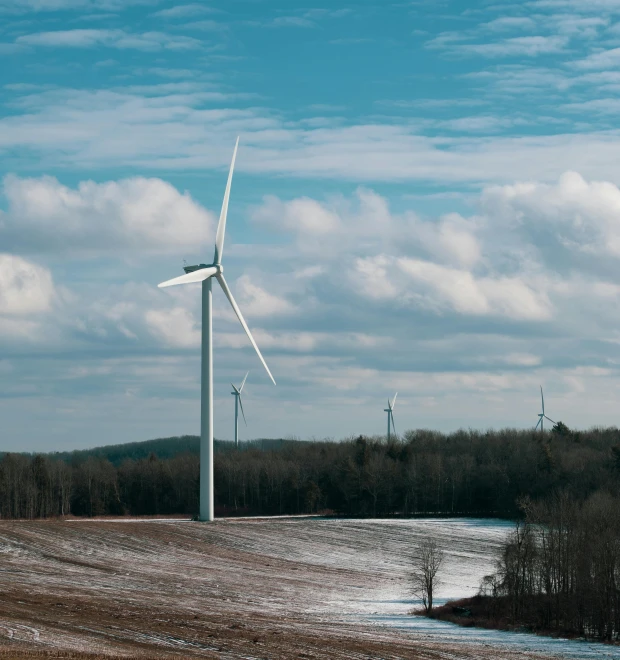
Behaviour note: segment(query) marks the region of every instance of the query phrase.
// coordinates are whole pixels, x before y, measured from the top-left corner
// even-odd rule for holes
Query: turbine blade
[[[394,420],[393,413],[394,412],[390,411],[390,416],[392,424],[392,427],[393,429],[395,435],[396,433],[395,425]]]
[[[554,424],[556,424],[556,422],[547,416],[545,414],[544,416],[546,419]]]
[[[542,417],[539,417],[539,419],[535,427],[535,430],[537,430],[537,429],[541,423],[542,421]]]
[[[245,376],[243,380],[239,389],[239,394],[242,391],[245,384],[247,378],[249,374],[249,371],[248,371]]]
[[[212,276],[217,272],[217,269],[213,267],[209,267],[201,269],[186,274],[158,284],[158,288],[162,288],[176,285],[192,283],[197,283],[207,279]]]
[[[247,426],[247,422],[245,416],[243,408],[241,396],[239,394],[239,405],[241,410],[245,425]]]
[[[232,387],[239,396],[240,392],[237,388],[232,382],[231,385]]]
[[[237,151],[239,140],[239,136],[237,138],[234,149],[227,182],[226,188],[217,229],[215,246],[214,259],[214,264],[221,264],[225,235],[227,215],[233,173]]]
[[[256,352],[274,385],[276,384],[275,380],[272,375],[254,339],[230,290],[222,273],[218,273],[217,279],[237,316]]]
[[[542,406],[542,410],[543,416],[545,411],[544,408],[544,398],[542,386],[540,387],[541,391],[541,396]]]
[[[396,392],[392,400],[390,408],[393,409],[395,404],[396,399],[398,394],[398,392]]]

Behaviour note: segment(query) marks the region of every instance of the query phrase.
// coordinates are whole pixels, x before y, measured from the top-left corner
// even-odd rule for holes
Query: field
[[[191,657],[226,658],[369,658],[471,659],[475,658],[616,657],[602,647],[515,634],[468,630],[406,614],[417,604],[408,595],[406,575],[410,556],[421,536],[433,532],[448,552],[443,596],[457,597],[474,594],[481,576],[493,569],[493,554],[510,527],[498,521],[452,520],[368,521],[303,518],[221,520],[210,525],[178,520],[80,520],[0,523],[0,657],[122,657],[151,658]]]

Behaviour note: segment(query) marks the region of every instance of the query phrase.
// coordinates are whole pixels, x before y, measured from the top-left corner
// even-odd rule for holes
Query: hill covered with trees
[[[325,441],[264,440],[244,443],[237,452],[231,443],[215,442],[216,512],[220,515],[314,513],[324,511],[350,516],[471,515],[517,517],[519,499],[526,495],[537,501],[555,492],[565,491],[581,501],[598,491],[620,495],[620,430],[613,428],[574,432],[559,424],[550,432],[508,430],[480,432],[463,430],[448,434],[419,429],[390,440],[362,436],[341,442]],[[0,460],[0,515],[4,518],[31,518],[64,515],[101,515],[196,514],[198,506],[198,437],[186,436],[66,453],[28,455],[6,453]]]

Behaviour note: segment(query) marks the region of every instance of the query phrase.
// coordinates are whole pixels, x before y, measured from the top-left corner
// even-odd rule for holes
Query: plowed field
[[[411,627],[407,612],[416,604],[408,595],[406,574],[419,538],[433,532],[449,554],[445,569],[446,595],[457,596],[475,593],[480,577],[492,569],[494,552],[509,529],[505,524],[480,521],[364,521],[303,518],[221,520],[208,524],[176,520],[80,520],[0,523],[0,657],[118,657],[163,658],[181,657],[234,658],[377,658],[445,659],[565,657],[543,650],[521,650],[517,645],[491,641],[471,635],[461,642],[457,626],[450,627],[451,635],[426,623]]]

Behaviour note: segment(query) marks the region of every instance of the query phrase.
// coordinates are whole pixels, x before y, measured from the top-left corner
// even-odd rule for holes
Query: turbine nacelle
[[[192,273],[201,270],[209,268],[209,269],[214,268],[216,269],[215,275],[223,273],[223,266],[220,264],[208,264],[210,265],[203,264],[192,266],[184,266],[183,269],[186,274]],[[161,286],[166,283],[162,283]]]

